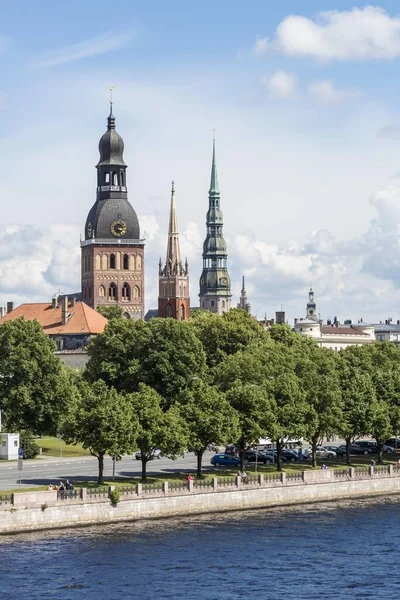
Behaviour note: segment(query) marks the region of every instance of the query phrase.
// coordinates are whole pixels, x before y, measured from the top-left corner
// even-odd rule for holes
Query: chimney
[[[76,298],[74,295],[71,299],[72,308],[73,307],[77,306],[76,305]]]
[[[4,307],[0,307],[0,318],[4,317],[6,314],[6,308]]]
[[[54,309],[58,307],[58,294],[56,293],[52,298],[52,308]]]
[[[14,307],[14,302],[10,301],[12,302],[7,302],[7,313],[9,313],[13,311]]]
[[[294,321],[294,325],[296,325],[298,321],[298,318],[295,318]]]
[[[62,325],[65,325],[68,321],[68,296],[64,296],[62,299]]]

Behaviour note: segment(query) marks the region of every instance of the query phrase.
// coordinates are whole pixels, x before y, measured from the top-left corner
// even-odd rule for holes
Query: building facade
[[[186,258],[184,266],[181,260],[179,236],[176,208],[174,182],[172,182],[170,211],[168,237],[166,259],[164,268],[160,257],[159,268],[159,285],[158,312],[157,316],[163,318],[169,317],[181,321],[185,320],[190,317],[189,269],[187,260]]]
[[[203,268],[200,280],[200,307],[221,315],[229,311],[231,307],[231,282],[227,267],[227,250],[226,243],[223,236],[223,215],[220,206],[220,193],[218,183],[215,148],[215,140],[214,138],[210,189],[209,192],[209,206],[206,219],[207,234],[203,246]]]
[[[97,165],[97,181],[96,200],[89,213],[86,221],[84,239],[81,243],[81,288],[82,300],[94,309],[100,306],[120,306],[123,310],[123,317],[137,319],[144,318],[144,240],[140,239],[140,228],[138,218],[135,211],[128,200],[126,176],[127,166],[123,160],[124,143],[121,137],[116,131],[111,101],[106,133],[101,138],[99,144],[100,159]]]
[[[335,319],[333,323],[328,322],[325,326],[317,317],[317,313],[316,304],[314,298],[314,292],[310,288],[309,295],[309,299],[306,308],[306,318],[302,319],[296,319],[294,325],[295,332],[313,339],[317,342],[319,346],[329,348],[335,351],[339,351],[351,345],[361,345],[375,341],[375,335],[374,326],[363,323],[355,325],[350,324],[342,325]]]

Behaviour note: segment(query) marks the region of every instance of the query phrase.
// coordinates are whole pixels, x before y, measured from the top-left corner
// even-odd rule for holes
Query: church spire
[[[312,288],[313,287],[310,287],[309,294],[309,300],[307,304],[307,311],[306,318],[311,320],[314,321],[318,321],[318,317],[316,308],[316,304],[314,298],[314,292]]]
[[[251,306],[249,302],[248,301],[247,294],[245,286],[245,278],[243,274],[242,279],[242,286],[240,299],[238,305],[237,303],[237,308],[239,308],[245,311],[250,314],[251,312]]]
[[[226,243],[223,236],[223,216],[220,206],[220,193],[218,183],[215,146],[215,134],[213,137],[213,147],[211,177],[209,193],[209,206],[206,218],[207,233],[203,246],[203,270],[200,279],[200,306],[213,312],[220,314],[224,314],[230,310],[231,294],[230,288],[231,284],[227,266],[227,254]]]
[[[167,249],[166,264],[175,267],[179,266],[181,261],[180,254],[180,248],[178,227],[176,210],[174,181],[172,181],[171,188],[170,216],[169,219],[168,242]]]
[[[159,286],[158,309],[158,317],[168,317],[180,320],[184,320],[190,317],[189,276],[188,263],[186,258],[184,267],[181,260],[179,237],[175,198],[175,188],[174,183],[172,180],[168,237],[166,259],[165,267],[163,269],[161,259],[159,265]]]
[[[209,195],[211,197],[219,196],[220,195],[218,182],[217,167],[216,163],[215,142],[215,131],[214,129],[213,142],[213,149],[212,162],[211,177]]]

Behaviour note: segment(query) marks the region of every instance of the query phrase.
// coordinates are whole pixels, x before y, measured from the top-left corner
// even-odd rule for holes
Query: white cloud
[[[282,99],[286,99],[293,96],[296,92],[297,78],[291,73],[286,72],[282,70],[277,70],[270,76],[263,76],[261,81],[265,84],[270,96]]]
[[[273,40],[266,37],[257,39],[252,51],[259,56],[272,52],[276,52],[291,56],[308,56],[318,60],[328,61],[337,60],[360,60],[377,59],[388,60],[400,56],[400,20],[399,16],[391,17],[383,8],[372,6],[366,6],[362,8],[356,8],[346,11],[335,10],[318,13],[314,20],[298,15],[290,15],[284,18],[277,27]]]
[[[66,63],[118,50],[127,47],[131,42],[133,38],[133,34],[128,32],[126,33],[109,33],[99,36],[65,47],[54,50],[39,58],[35,62],[35,66],[40,67],[48,67]]]
[[[316,81],[311,83],[308,88],[308,93],[318,101],[323,104],[331,104],[340,103],[356,97],[360,95],[360,91],[348,89],[338,89],[331,80],[323,80],[321,81]]]

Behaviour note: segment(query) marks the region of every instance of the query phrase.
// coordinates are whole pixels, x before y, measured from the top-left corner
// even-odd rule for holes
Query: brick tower
[[[180,255],[180,246],[176,211],[174,181],[172,182],[169,226],[167,250],[165,267],[163,269],[161,258],[159,265],[159,287],[158,310],[158,317],[169,317],[181,321],[190,317],[189,273],[187,258],[183,267]]]
[[[99,145],[100,160],[97,165],[97,184],[96,201],[89,212],[86,222],[84,239],[81,243],[81,286],[82,300],[94,309],[98,306],[120,306],[123,310],[123,316],[127,318],[139,319],[144,317],[144,240],[140,239],[140,230],[138,218],[135,211],[128,200],[126,182],[126,165],[123,158],[124,142],[115,129],[115,119],[113,115],[111,102],[107,130],[100,140]]]

